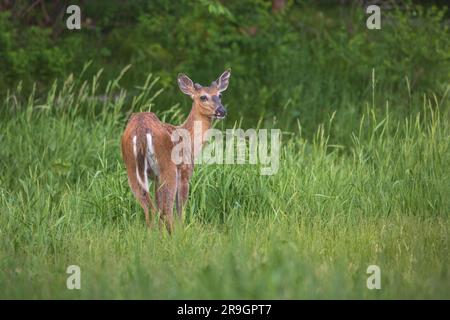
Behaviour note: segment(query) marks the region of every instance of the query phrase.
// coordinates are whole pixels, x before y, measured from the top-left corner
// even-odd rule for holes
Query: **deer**
[[[197,155],[206,141],[206,131],[210,129],[214,120],[224,119],[228,113],[221,101],[222,93],[228,87],[231,70],[227,69],[211,85],[204,87],[194,82],[185,74],[178,74],[177,81],[179,89],[193,100],[190,112],[183,124],[177,126],[162,122],[153,112],[145,112],[133,113],[129,119],[121,139],[121,150],[128,177],[128,182],[132,192],[144,211],[146,224],[149,229],[152,225],[150,213],[153,219],[159,215],[160,227],[163,223],[170,235],[174,227],[173,209],[175,203],[178,218],[183,219],[183,213],[189,194],[189,181],[194,171],[194,159]],[[172,134],[180,128],[187,132],[191,142],[200,137],[200,149],[191,144],[186,155],[189,161],[175,162],[172,158],[172,151],[175,146],[182,141],[182,137],[174,141]],[[154,182],[156,206],[150,197],[149,188],[150,182]],[[196,123],[201,124],[199,133],[194,128]]]

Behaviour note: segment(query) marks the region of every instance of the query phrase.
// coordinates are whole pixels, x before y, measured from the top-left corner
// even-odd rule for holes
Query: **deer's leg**
[[[163,221],[162,217],[163,213],[163,194],[162,187],[159,182],[159,180],[155,182],[155,199],[157,208],[159,215],[159,225],[160,229],[161,229]]]
[[[190,183],[186,182],[185,183],[181,182],[179,188],[178,186],[177,199],[177,205],[176,207],[178,216],[182,221],[183,217],[183,211],[188,197],[189,189],[189,184]]]
[[[176,205],[177,212],[180,219],[181,221],[183,218],[183,212],[189,193],[189,183],[190,173],[185,170],[180,170],[179,175],[178,186],[177,190]]]
[[[135,196],[139,202],[144,211],[147,227],[150,228],[152,223],[151,222],[150,215],[149,211],[151,211],[154,216],[156,214],[156,210],[150,197],[149,193],[143,188],[136,183],[132,184],[130,181],[130,185],[133,192]]]
[[[137,153],[137,144],[138,142],[136,134],[132,138],[126,136],[122,140],[122,153],[125,165],[127,169],[128,182],[134,195],[144,210],[146,223],[149,228],[151,227],[151,223],[150,210],[155,216],[156,210],[148,192],[149,182],[148,164],[146,158]]]
[[[159,181],[156,181],[155,184],[155,199],[158,212],[161,214],[163,208],[162,201],[162,197],[160,197],[160,188]]]
[[[158,207],[160,211],[160,216],[161,220],[165,225],[170,234],[173,230],[173,207],[177,189],[177,185],[176,174],[170,175],[164,175],[164,178],[160,178],[159,181],[156,192],[156,196]]]
[[[148,192],[147,192],[143,189],[140,190],[142,191],[138,198],[139,201],[141,205],[144,210],[146,223],[148,228],[152,227],[151,226],[151,222],[150,218],[149,211],[151,205],[151,201],[150,201]]]

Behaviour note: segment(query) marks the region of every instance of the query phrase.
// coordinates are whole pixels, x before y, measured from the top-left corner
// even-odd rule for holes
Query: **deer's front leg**
[[[192,168],[188,167],[183,167],[179,170],[178,175],[178,184],[176,202],[176,207],[178,215],[181,221],[183,217],[183,211],[188,198],[189,192],[189,181],[192,174]]]
[[[178,216],[182,221],[183,217],[183,212],[185,205],[186,202],[188,198],[189,190],[189,182],[188,180],[183,182],[180,181],[180,183],[178,187],[176,208],[177,210]]]

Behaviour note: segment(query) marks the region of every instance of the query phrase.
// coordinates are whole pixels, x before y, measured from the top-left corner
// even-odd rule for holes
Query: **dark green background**
[[[166,90],[159,97],[155,106],[155,111],[167,109],[179,102],[186,114],[191,103],[177,90],[175,78],[178,72],[188,73],[196,82],[207,84],[214,79],[226,68],[232,67],[231,85],[223,100],[229,107],[229,124],[240,120],[244,126],[255,126],[260,120],[266,127],[275,126],[297,131],[299,121],[306,135],[314,133],[318,125],[326,120],[336,111],[337,129],[332,138],[345,144],[351,131],[355,130],[366,104],[374,102],[383,113],[386,101],[390,101],[394,113],[402,117],[413,112],[414,99],[421,100],[424,93],[441,95],[445,90],[450,74],[449,16],[443,1],[414,2],[408,1],[378,1],[382,9],[382,30],[368,30],[366,26],[365,1],[285,1],[281,10],[273,10],[272,1],[253,0],[245,1],[236,0],[126,1],[73,1],[81,6],[83,28],[79,31],[69,31],[65,27],[67,1],[37,1],[35,5],[30,1],[1,1],[0,28],[0,94],[4,95],[20,81],[24,90],[29,90],[35,82],[37,95],[45,95],[50,84],[57,78],[61,83],[71,72],[78,78],[85,63],[92,62],[82,78],[89,79],[103,68],[100,88],[104,88],[108,80],[115,78],[126,65],[132,65],[119,84],[133,96],[151,72],[160,78],[157,87]],[[372,71],[375,72],[375,96],[372,97]]]

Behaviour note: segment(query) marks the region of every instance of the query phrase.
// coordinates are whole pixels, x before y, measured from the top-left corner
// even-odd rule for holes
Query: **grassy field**
[[[423,96],[421,105],[413,107],[421,111],[399,119],[391,118],[390,106],[363,101],[354,107],[362,110],[363,116],[357,119],[338,113],[318,128],[313,138],[308,139],[298,132],[284,132],[280,169],[274,176],[261,176],[256,165],[198,165],[191,183],[191,194],[184,225],[179,225],[172,237],[158,230],[146,230],[143,213],[130,192],[119,150],[119,139],[130,110],[147,110],[156,102],[152,78],[142,88],[141,94],[131,97],[112,80],[103,99],[95,99],[97,80],[81,83],[69,78],[63,86],[53,86],[44,98],[20,99],[20,91],[9,94],[2,106],[0,126],[0,298],[152,298],[262,298],[275,299],[320,298],[355,299],[404,298],[450,298],[450,238],[450,120],[448,96]],[[332,144],[335,122],[359,122],[358,129],[348,136],[349,145]],[[366,268],[373,263],[381,268],[381,290],[368,290]],[[66,269],[70,264],[81,267],[81,290],[68,290]],[[178,122],[188,113],[175,105],[160,116],[168,121]],[[234,126],[226,120],[216,126],[223,129]]]

